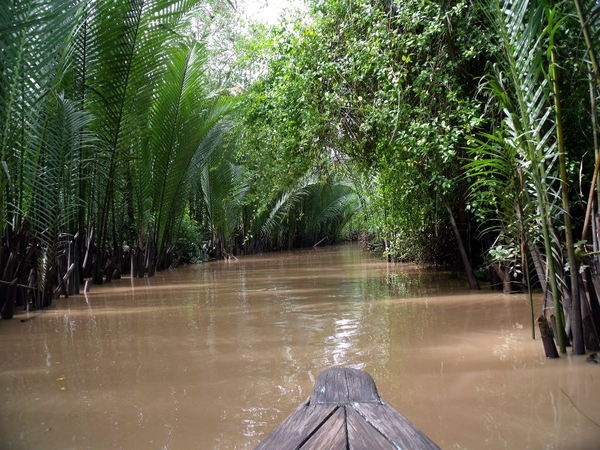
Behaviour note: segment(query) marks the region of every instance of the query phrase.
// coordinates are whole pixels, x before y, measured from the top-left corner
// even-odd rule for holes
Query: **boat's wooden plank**
[[[340,407],[335,412],[310,438],[299,450],[348,450],[345,414],[344,408]]]
[[[367,403],[372,402],[379,402],[381,401],[377,391],[376,385],[372,377],[366,372],[357,369],[347,368],[346,372],[349,400],[351,402]]]
[[[328,370],[320,374],[315,383],[312,394],[310,398],[310,404],[326,404],[330,403],[341,404],[348,402],[348,392],[346,380],[346,372],[342,369],[336,369],[338,368]]]
[[[368,403],[354,404],[353,407],[373,426],[377,429],[398,447],[404,450],[440,450],[440,448],[424,434],[405,417],[384,402],[379,404],[373,403]]]
[[[346,416],[348,435],[348,450],[397,450],[397,448],[376,429],[361,416],[351,405],[346,406]]]
[[[341,404],[353,402],[376,402],[380,401],[375,384],[371,376],[367,373],[358,369],[348,368],[334,368],[321,373],[317,379],[310,400],[310,404],[321,404],[334,403]]]
[[[338,405],[332,404],[310,405],[306,402],[302,404],[291,414],[270,434],[256,447],[256,450],[298,450],[310,435],[325,422],[338,407]]]
[[[326,371],[319,375],[309,400],[299,407],[256,448],[260,450],[368,450],[372,449],[383,450],[401,449],[406,450],[440,450],[438,446],[411,423],[408,419],[388,405],[379,397],[374,381],[370,375],[357,369],[345,368],[334,368]]]

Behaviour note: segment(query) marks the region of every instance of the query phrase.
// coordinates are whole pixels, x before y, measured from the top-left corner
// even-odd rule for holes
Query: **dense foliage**
[[[473,13],[465,2],[446,11],[437,5],[405,2],[402,8],[369,1],[327,1],[314,4],[309,21],[301,18],[278,31],[268,72],[251,87],[246,116],[244,153],[254,167],[253,182],[262,185],[261,193],[292,183],[308,171],[326,172],[332,169],[364,187],[371,209],[379,211],[365,225],[375,234],[388,242],[388,252],[397,257],[415,258],[439,264],[451,262],[452,251],[448,247],[446,202],[453,204],[464,197],[464,184],[454,182],[459,171],[458,158],[466,138],[480,122],[481,108],[473,97],[475,73],[465,74],[466,67],[481,69],[478,59],[483,56],[472,49],[487,45],[473,30],[478,27]],[[454,22],[461,23],[457,33]]]
[[[1,83],[0,136],[2,162],[0,222],[3,232],[1,262],[4,284],[3,298],[9,310],[14,302],[29,302],[38,307],[49,303],[57,286],[65,291],[78,289],[78,283],[88,277],[98,283],[131,269],[138,276],[169,265],[191,185],[230,127],[226,118],[233,101],[206,78],[207,47],[188,32],[198,1],[155,1],[140,2],[104,1],[48,1],[8,2],[0,13]],[[14,289],[17,284],[34,287],[28,290]]]

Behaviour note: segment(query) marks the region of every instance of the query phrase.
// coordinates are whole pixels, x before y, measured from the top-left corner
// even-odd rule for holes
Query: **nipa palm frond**
[[[548,83],[550,74],[548,56],[553,52],[552,43],[560,22],[550,3],[524,0],[491,0],[489,4],[489,16],[499,33],[504,51],[504,57],[495,72],[495,80],[502,80],[504,72],[508,78],[508,83],[495,82],[491,84],[497,91],[495,97],[501,102],[504,113],[504,145],[513,149],[518,154],[519,168],[523,177],[524,192],[529,195],[528,202],[535,205],[537,209],[536,220],[539,224],[545,251],[548,278],[554,303],[557,325],[560,330],[563,325],[562,307],[559,298],[557,269],[561,267],[562,260],[555,257],[553,219],[560,212],[557,207],[560,201],[560,191],[556,184],[556,178],[554,167],[558,151],[557,146],[556,126],[553,120],[555,111],[550,100],[552,88]],[[530,233],[526,233],[530,249],[536,244],[537,238]],[[565,346],[559,336],[562,352]]]
[[[494,68],[494,73],[488,85],[496,98],[500,101],[504,114],[503,146],[516,153],[525,180],[524,185],[533,184],[534,190],[530,192],[541,209],[538,214],[542,217],[547,217],[557,198],[553,195],[549,198],[549,188],[555,181],[553,175],[557,151],[554,137],[555,125],[552,120],[552,110],[549,103],[549,90],[545,67],[547,63],[545,59],[547,40],[545,22],[545,11],[543,2],[532,2],[528,0],[504,1],[491,0],[489,9],[490,19],[495,23],[501,37],[506,56],[501,63]]]
[[[21,165],[24,160],[28,136],[23,124],[39,121],[44,113],[44,102],[40,100],[60,81],[64,67],[65,55],[74,29],[79,8],[78,3],[70,0],[46,1],[9,2],[0,8],[0,95],[0,159],[2,166],[0,173],[0,217],[0,229],[4,229],[5,220],[13,220],[6,215],[17,215],[23,199],[23,170]],[[5,208],[11,205],[15,208],[10,214]]]
[[[241,220],[241,214],[243,206],[243,187],[242,168],[233,164],[226,155],[214,155],[201,171],[200,185],[207,218],[207,225],[211,231],[214,239],[224,243],[232,237]]]
[[[203,91],[203,83],[205,83],[206,55],[204,47],[197,43],[192,43],[188,46],[183,46],[172,54],[165,78],[157,93],[151,120],[150,152],[152,156],[152,171],[151,186],[154,202],[157,248],[160,251],[172,222],[182,210],[192,178],[191,171],[198,168],[218,146],[228,127],[224,117],[231,106],[230,102],[207,98]]]
[[[46,246],[52,246],[61,230],[67,229],[83,200],[78,198],[79,170],[81,148],[93,145],[94,139],[92,135],[85,131],[91,120],[91,116],[77,107],[75,103],[59,95],[51,95],[47,96],[46,109],[43,121],[29,124],[29,133],[28,146],[25,153],[23,191],[26,195],[23,204],[25,208],[22,213],[28,217],[31,224],[30,232]]]
[[[600,84],[600,64],[598,50],[598,44],[600,41],[600,4],[595,0],[575,0],[575,5],[581,26],[582,33],[586,42],[588,57],[588,61],[594,75],[596,87]]]
[[[129,1],[111,0],[93,0],[87,3],[85,24],[80,28],[81,32],[77,68],[80,74],[85,74],[85,103],[95,117],[94,128],[102,142],[95,157],[96,164],[94,182],[98,197],[94,212],[100,246],[104,246],[108,231],[108,222],[114,204],[115,192],[127,179],[134,182],[139,179],[138,187],[144,182],[143,174],[126,172],[136,168],[129,166],[131,158],[135,161],[134,166],[140,162],[146,145],[149,119],[159,80],[163,80],[171,50],[182,38],[177,32],[182,19],[197,3],[190,0],[175,1],[169,0],[133,0]]]

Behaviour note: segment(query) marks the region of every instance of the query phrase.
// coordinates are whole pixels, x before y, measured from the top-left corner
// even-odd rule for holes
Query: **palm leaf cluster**
[[[290,248],[297,246],[317,245],[324,241],[335,242],[350,219],[360,208],[359,200],[356,192],[356,188],[345,182],[329,178],[322,179],[316,174],[312,172],[299,180],[296,187],[281,194],[265,212],[263,217],[259,217],[256,221],[260,226],[258,233],[262,240],[277,248]]]
[[[39,307],[49,303],[57,288],[73,291],[84,277],[92,276],[97,283],[118,274],[130,264],[123,257],[122,248],[130,249],[136,274],[142,275],[168,264],[190,189],[229,129],[226,117],[233,105],[228,95],[222,95],[206,76],[207,63],[205,46],[186,31],[198,1],[151,0],[111,1],[11,1],[0,10],[0,155],[1,166],[0,227],[4,235],[0,261],[5,316],[10,316],[13,303],[31,301],[31,292],[44,292]],[[67,282],[66,271],[74,276]]]
[[[545,295],[553,304],[548,310],[556,322],[556,338],[562,353],[572,338],[575,353],[584,353],[581,310],[589,310],[580,271],[580,263],[575,256],[573,211],[580,208],[571,188],[573,177],[568,174],[568,161],[578,157],[568,148],[568,142],[573,142],[573,136],[565,136],[565,114],[561,105],[567,102],[567,92],[560,82],[561,62],[559,58],[565,53],[556,42],[578,28],[573,22],[569,22],[565,5],[525,0],[494,1],[488,2],[488,17],[501,38],[502,53],[486,81],[485,87],[494,99],[502,119],[491,133],[482,134],[471,150],[472,161],[467,165],[467,174],[471,177],[472,207],[482,215],[481,220],[489,225],[484,231],[495,237],[491,253],[493,262],[506,267],[514,279],[521,277],[523,271],[529,278],[530,266],[534,268]],[[597,345],[597,331],[596,338],[585,344],[590,348]]]
[[[174,265],[183,258],[198,260],[200,251],[215,257],[238,253],[256,235],[265,245],[254,245],[264,250],[283,237],[292,244],[299,226],[314,240],[340,231],[340,224],[346,220],[352,198],[351,189],[337,184],[307,183],[289,193],[280,188],[281,202],[273,206],[274,212],[260,217],[248,195],[255,188],[247,180],[232,132],[237,100],[215,81],[207,41],[201,29],[206,24],[206,3],[195,0],[32,0],[8,2],[0,11],[0,197],[0,228],[3,233],[0,266],[3,316],[11,317],[13,305],[23,303],[43,308],[58,294],[76,293],[84,280],[102,283],[127,272],[140,277]],[[214,0],[213,8],[230,7],[229,2]],[[194,255],[180,253],[192,249]]]

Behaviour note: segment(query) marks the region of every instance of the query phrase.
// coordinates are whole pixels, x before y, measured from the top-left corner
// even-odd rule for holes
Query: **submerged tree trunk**
[[[600,336],[598,333],[598,328],[592,313],[592,307],[598,304],[598,299],[594,288],[592,284],[590,272],[589,268],[582,273],[583,282],[582,289],[581,297],[583,337],[585,346],[588,350],[596,351],[600,350]],[[588,297],[585,296],[586,292]]]
[[[502,264],[498,263],[499,264],[492,264],[491,267],[493,273],[499,282],[502,286],[502,290],[504,294],[511,294],[515,292],[515,290],[513,287],[513,282],[511,278],[511,266],[507,263]]]
[[[559,355],[553,339],[553,334],[550,326],[547,319],[543,314],[538,319],[538,323],[541,337],[544,348],[545,354],[547,358],[559,358]]]
[[[15,293],[17,279],[13,279],[14,269],[15,263],[17,258],[16,251],[10,251],[10,252],[4,267],[4,272],[2,278],[2,283],[0,283],[0,314],[2,319],[10,319],[13,317]],[[6,245],[3,250],[7,250]]]

